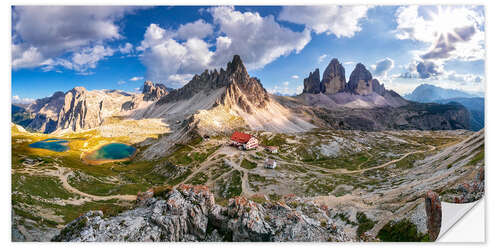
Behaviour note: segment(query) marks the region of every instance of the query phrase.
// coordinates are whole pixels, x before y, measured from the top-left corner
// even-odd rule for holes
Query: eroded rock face
[[[181,88],[172,91],[167,95],[161,98],[156,104],[160,105],[171,102],[190,98],[200,92],[204,91],[207,93],[213,90],[226,87],[226,91],[219,99],[218,104],[236,105],[248,113],[252,113],[254,108],[263,108],[269,101],[269,95],[257,78],[249,76],[243,63],[239,55],[235,55],[232,61],[227,64],[226,70],[221,68],[220,71],[215,70],[211,71],[206,70],[200,75],[195,75],[191,81]]]
[[[363,95],[367,95],[373,93],[373,89],[372,76],[371,74],[362,63],[358,63],[353,71],[350,76],[349,81],[347,84],[347,89],[352,92],[358,94]]]
[[[377,93],[382,96],[387,92],[383,84],[379,84],[381,83],[376,79],[372,79],[372,88],[373,92]]]
[[[258,204],[243,197],[237,197],[230,199],[227,207],[215,204],[214,197],[207,187],[203,186],[180,185],[177,189],[173,189],[159,198],[150,198],[138,207],[114,217],[104,218],[101,211],[91,211],[68,224],[52,241],[352,241],[340,227],[336,226],[325,211],[317,207],[311,210],[313,214],[307,214],[299,210],[292,209],[284,202]]]
[[[144,94],[143,99],[143,100],[148,101],[155,101],[168,94],[168,89],[165,85],[161,84],[155,84],[150,81],[145,81],[143,86],[143,90],[142,93]]]
[[[429,237],[431,241],[435,241],[439,234],[441,227],[442,212],[440,199],[438,194],[432,191],[427,191],[425,198],[425,204],[427,219],[427,226]]]
[[[89,91],[82,87],[76,87],[65,93],[61,92],[54,93],[53,96],[37,100],[26,108],[30,113],[36,114],[33,120],[26,126],[31,130],[47,133],[50,133],[54,131],[67,129],[75,131],[94,128],[100,125],[105,118],[121,110],[124,103],[133,99],[132,95],[122,91],[110,90],[97,90]]]
[[[269,96],[259,79],[249,76],[241,59],[238,55],[235,55],[232,61],[227,66],[227,73],[229,76],[227,79],[229,83],[225,94],[222,98],[222,102],[226,105],[236,105],[246,112],[251,114],[254,113],[254,108],[263,108],[269,103]]]
[[[304,86],[303,93],[307,93],[316,94],[323,92],[324,92],[320,81],[320,76],[319,69],[314,70],[316,71],[310,73],[308,77],[304,79]]]
[[[321,83],[324,94],[334,94],[344,89],[346,85],[345,70],[338,60],[339,59],[334,58],[330,62],[323,73],[323,77]]]

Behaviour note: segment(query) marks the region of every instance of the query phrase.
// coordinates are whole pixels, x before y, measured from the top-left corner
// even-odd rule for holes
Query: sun
[[[464,26],[464,18],[466,18],[461,12],[451,8],[447,7],[438,6],[437,11],[429,11],[429,15],[431,20],[431,24],[429,27],[434,33],[437,38],[443,38],[447,44],[449,39],[453,39],[462,40],[462,39],[457,33],[457,28]]]

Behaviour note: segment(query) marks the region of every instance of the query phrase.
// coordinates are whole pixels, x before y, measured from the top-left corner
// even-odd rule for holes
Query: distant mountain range
[[[151,122],[159,120],[172,132],[167,136],[163,137],[142,152],[147,159],[161,156],[176,143],[189,141],[195,135],[201,136],[228,133],[237,129],[262,130],[282,133],[303,132],[316,128],[353,129],[370,131],[392,129],[444,130],[451,129],[470,129],[470,114],[463,105],[453,102],[445,104],[431,103],[421,103],[408,101],[392,90],[388,90],[374,78],[364,65],[359,62],[347,82],[342,64],[336,59],[332,59],[323,74],[321,81],[318,68],[304,80],[304,92],[297,96],[284,96],[270,95],[262,85],[259,79],[249,76],[240,57],[237,54],[225,69],[206,71],[198,75],[181,88],[173,90],[146,80],[142,93],[129,93],[118,90],[87,90],[82,87],[76,87],[66,93],[56,92],[50,97],[39,99],[25,107],[13,107],[13,122],[22,125],[28,130],[46,133],[60,133],[84,131],[91,129],[101,129],[106,133],[117,133],[121,136],[130,136],[129,126],[136,126],[136,121]],[[109,126],[121,126],[114,129]]]
[[[429,84],[421,84],[411,93],[403,96],[405,99],[418,102],[432,102],[438,100],[442,100],[454,98],[465,98],[480,97],[480,96],[462,91],[454,89],[448,89]]]
[[[476,131],[481,130],[484,126],[484,98],[479,96],[462,91],[453,89],[448,89],[428,84],[421,84],[413,92],[404,96],[408,100],[425,103],[439,103],[441,104],[458,103],[466,107],[470,114],[470,129]]]

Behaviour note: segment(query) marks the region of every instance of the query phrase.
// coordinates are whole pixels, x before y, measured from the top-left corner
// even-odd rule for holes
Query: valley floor
[[[360,220],[359,213],[365,214],[365,221],[372,221],[363,231],[375,237],[388,222],[408,218],[422,234],[426,234],[425,213],[423,197],[426,191],[433,190],[442,194],[453,193],[459,184],[472,180],[484,163],[484,135],[463,130],[449,131],[388,131],[372,132],[341,130],[317,130],[307,132],[286,134],[266,132],[249,131],[257,137],[261,145],[278,146],[280,152],[273,154],[260,147],[255,150],[243,151],[228,145],[228,137],[221,135],[213,136],[207,139],[197,138],[188,143],[175,145],[169,155],[153,160],[147,160],[137,157],[131,161],[110,163],[94,166],[84,164],[80,158],[83,153],[105,143],[112,141],[130,143],[126,137],[102,137],[94,132],[66,135],[62,137],[69,140],[70,151],[60,153],[30,148],[29,144],[49,137],[44,135],[13,131],[12,142],[12,182],[13,240],[26,241],[47,241],[66,224],[89,210],[102,210],[106,217],[114,215],[135,206],[136,194],[155,186],[189,184],[208,186],[215,195],[217,204],[226,204],[231,197],[244,196],[257,202],[274,201],[293,195],[336,209],[338,222],[348,232],[359,237]],[[265,159],[274,159],[278,165],[276,169],[263,168]],[[149,146],[148,141],[155,138],[133,144],[140,152]]]

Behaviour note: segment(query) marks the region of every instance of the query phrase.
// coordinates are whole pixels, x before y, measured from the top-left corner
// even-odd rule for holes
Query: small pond
[[[58,152],[63,152],[68,150],[69,149],[68,144],[68,140],[54,138],[50,138],[37,142],[33,143],[29,145],[30,147],[35,148],[45,149]]]
[[[90,153],[85,157],[87,161],[105,161],[124,160],[128,159],[132,157],[136,151],[134,147],[121,143],[111,143],[105,145],[94,151]]]

